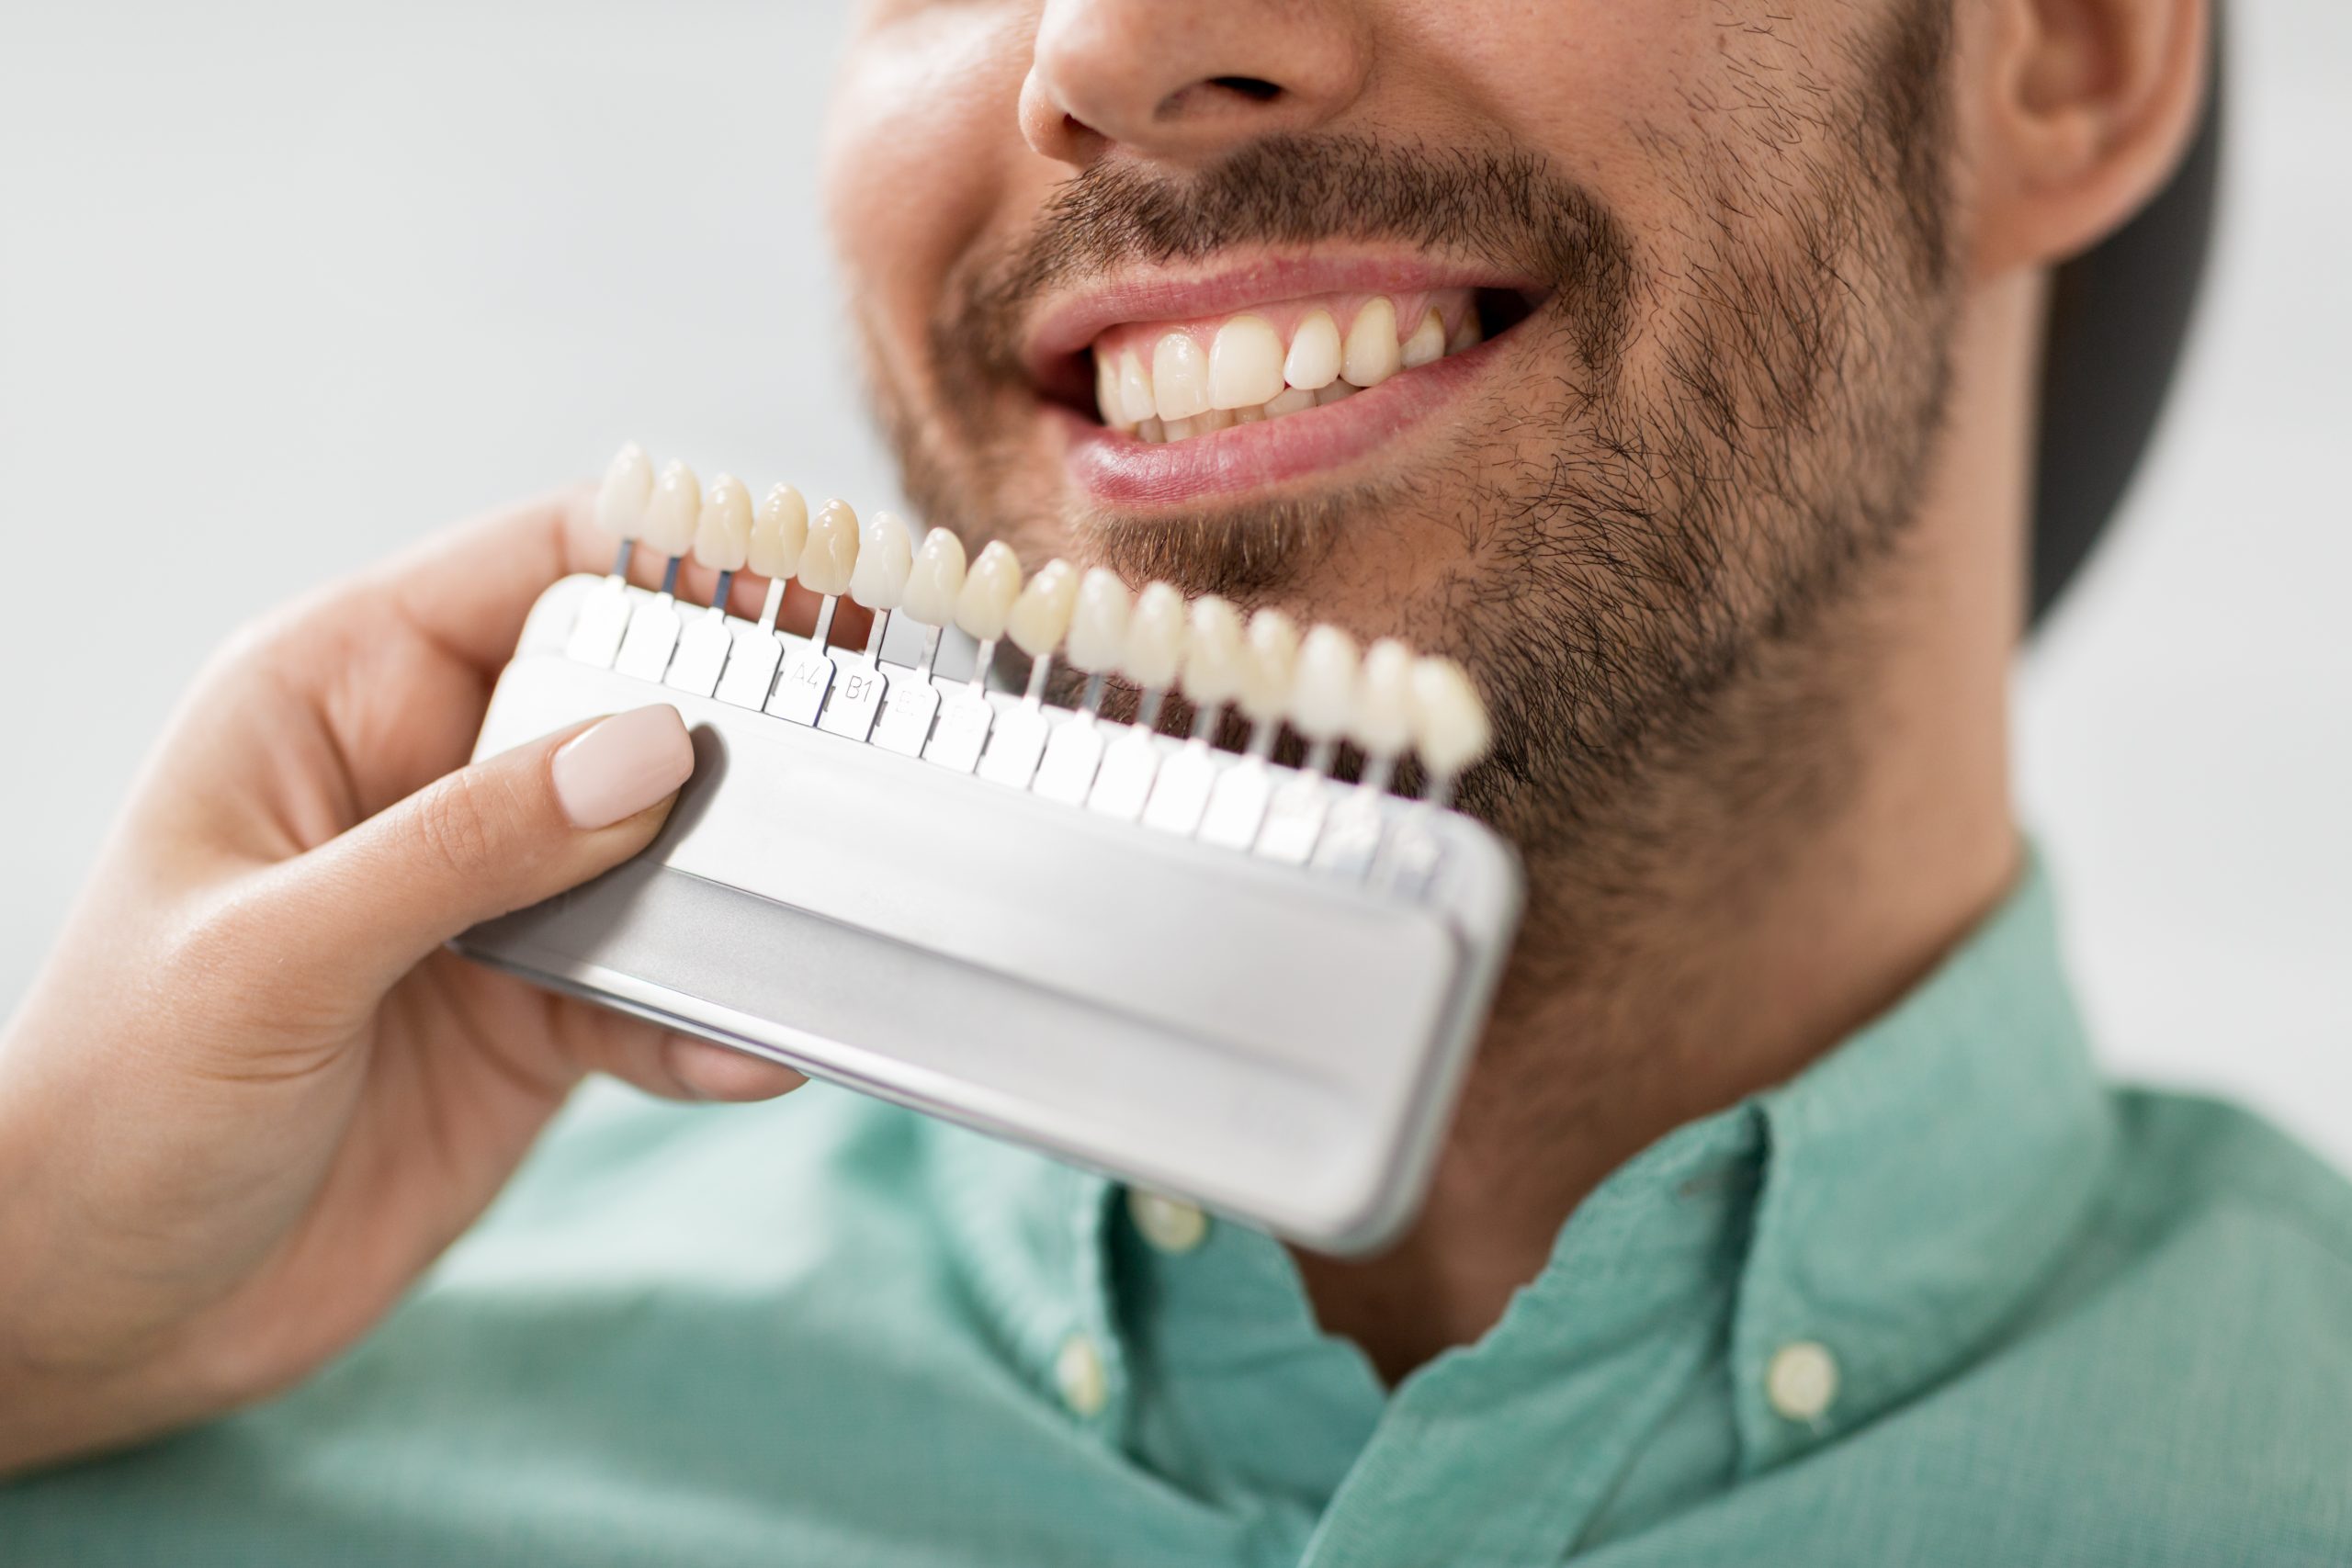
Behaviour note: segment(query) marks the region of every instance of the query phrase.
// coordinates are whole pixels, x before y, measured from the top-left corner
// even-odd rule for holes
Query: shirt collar
[[[2018,1309],[2086,1219],[2113,1151],[2115,1130],[2060,963],[2053,901],[2039,860],[2030,857],[2019,886],[2001,908],[1897,1006],[1787,1085],[1755,1100],[1768,1136],[1764,1180],[1735,1325],[1734,1384],[1747,1469],[1771,1464],[1838,1430],[1867,1420],[1954,1368]],[[1802,1340],[1826,1346],[1838,1370],[1837,1394],[1819,1421],[1792,1423],[1767,1397],[1771,1358]]]
[[[1883,1411],[1954,1368],[2018,1310],[2086,1215],[2114,1135],[2058,959],[2052,897],[2038,862],[2030,860],[2016,892],[1958,950],[1890,1010],[1783,1087],[1678,1130],[1610,1177],[1565,1224],[1550,1266],[1523,1290],[1488,1338],[1439,1359],[1398,1392],[1428,1377],[1453,1389],[1503,1388],[1607,1351],[1595,1338],[1656,1311],[1664,1297],[1705,1295],[1726,1314],[1739,1470],[1749,1472],[1781,1461]],[[975,1303],[1043,1393],[1061,1400],[1072,1339],[1083,1337],[1102,1366],[1104,1398],[1087,1422],[1113,1436],[1127,1421],[1130,1375],[1112,1250],[1121,1194],[1115,1184],[971,1134],[930,1128],[943,1227]],[[1267,1238],[1241,1231],[1231,1241],[1269,1310],[1269,1335],[1316,1334],[1287,1259]],[[1770,1396],[1773,1359],[1798,1342],[1826,1347],[1837,1368],[1837,1392],[1819,1416],[1794,1420]]]

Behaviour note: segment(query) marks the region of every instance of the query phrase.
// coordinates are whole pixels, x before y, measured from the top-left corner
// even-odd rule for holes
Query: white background
[[[0,1011],[22,993],[190,663],[242,617],[452,518],[594,468],[624,434],[664,454],[861,498],[886,494],[888,472],[862,422],[814,203],[813,146],[840,6],[131,5],[19,6],[0,28],[0,468],[9,583],[1,617]],[[2187,376],[2120,530],[2021,671],[2021,795],[2062,887],[2072,953],[2103,1051],[2122,1072],[2220,1088],[2256,1103],[2352,1166],[2352,531],[2341,457],[2352,412],[2352,195],[2343,174],[2352,144],[2352,6],[2340,0],[2237,3],[2226,232]]]

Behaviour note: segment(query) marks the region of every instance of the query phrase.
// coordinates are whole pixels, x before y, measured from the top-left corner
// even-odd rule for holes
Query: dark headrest
[[[2213,19],[2212,77],[2200,128],[2179,168],[2149,206],[2103,243],[2061,267],[2054,278],[2042,388],[2032,564],[2032,614],[2038,623],[2077,570],[2111,518],[2146,450],[2177,368],[2206,266],[2214,220],[2223,109],[2219,6]]]

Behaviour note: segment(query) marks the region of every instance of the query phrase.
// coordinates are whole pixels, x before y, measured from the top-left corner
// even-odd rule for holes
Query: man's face
[[[1725,803],[1804,785],[1759,776],[1745,728],[1802,725],[1835,685],[1836,650],[1793,658],[1869,581],[1917,505],[1943,400],[1953,290],[1944,191],[1948,0],[876,0],[863,15],[832,111],[828,167],[831,215],[879,406],[919,505],[970,539],[1008,538],[1033,566],[1056,554],[1455,653],[1495,703],[1498,751],[1467,795],[1533,851],[1590,862],[1632,831],[1633,804],[1670,779],[1711,779]]]

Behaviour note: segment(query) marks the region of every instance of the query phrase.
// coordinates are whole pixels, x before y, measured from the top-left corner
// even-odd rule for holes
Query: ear
[[[1978,276],[2054,263],[2091,246],[2130,219],[2157,191],[2177,164],[2199,122],[2208,77],[2209,0],[1984,0],[1970,117],[1975,120],[1973,273]]]

